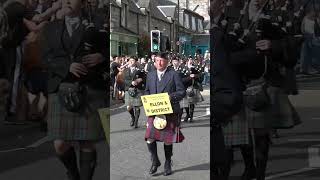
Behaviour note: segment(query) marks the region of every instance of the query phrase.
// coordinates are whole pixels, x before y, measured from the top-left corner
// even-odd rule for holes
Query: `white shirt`
[[[65,22],[68,33],[71,38],[73,33],[80,25],[80,18],[78,17],[70,17],[66,16],[65,18]]]
[[[162,78],[167,69],[167,67],[165,70],[161,72],[162,71],[157,70],[157,75],[160,82]]]
[[[133,73],[136,68],[137,67],[130,67],[131,74],[132,73]]]

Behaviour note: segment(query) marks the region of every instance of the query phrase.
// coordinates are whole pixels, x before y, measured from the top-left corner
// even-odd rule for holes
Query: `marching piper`
[[[127,107],[127,109],[131,116],[131,119],[130,126],[134,126],[136,129],[138,126],[138,121],[140,114],[140,108],[142,105],[141,96],[145,87],[145,81],[146,75],[144,70],[138,67],[137,60],[137,58],[133,57],[132,56],[129,60],[129,64],[127,68],[124,71],[126,91],[125,98],[125,103]]]
[[[161,164],[157,152],[157,141],[164,142],[165,159],[166,159],[164,167],[164,175],[167,176],[172,174],[172,162],[171,158],[173,154],[173,143],[178,143],[183,141],[184,137],[180,130],[178,126],[179,120],[180,106],[179,101],[181,101],[185,95],[185,90],[180,77],[175,71],[168,67],[169,62],[167,53],[162,53],[156,56],[155,61],[157,70],[152,72],[148,73],[146,84],[145,94],[147,95],[163,93],[168,93],[169,95],[173,111],[173,113],[165,115],[166,126],[162,129],[156,126],[154,122],[157,117],[152,116],[148,117],[147,123],[147,127],[145,137],[149,151],[151,155],[152,164],[150,169],[149,174],[153,174],[156,173],[157,169]]]
[[[202,84],[203,78],[203,67],[190,56],[189,57],[188,61],[186,65],[182,70],[184,76],[182,80],[186,88],[186,96],[183,100],[182,106],[185,110],[186,111],[186,115],[183,121],[187,122],[191,122],[193,121],[193,117],[195,106],[198,103],[203,101],[204,100],[200,92],[201,91],[203,90]]]

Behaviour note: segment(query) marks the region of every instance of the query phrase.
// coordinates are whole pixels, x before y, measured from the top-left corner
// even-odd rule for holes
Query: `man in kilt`
[[[231,68],[227,75],[233,78],[229,80],[237,90],[238,94],[240,91],[245,92],[247,98],[248,96],[245,86],[252,80],[263,80],[268,98],[270,98],[270,104],[259,110],[249,110],[250,104],[249,99],[245,98],[245,103],[237,114],[232,116],[229,123],[223,127],[224,142],[227,149],[227,160],[228,164],[223,171],[223,175],[226,180],[229,174],[233,157],[233,148],[239,147],[244,160],[245,169],[242,175],[241,179],[246,180],[250,180],[255,178],[258,180],[264,180],[267,165],[270,142],[270,130],[275,126],[275,122],[281,124],[286,121],[286,127],[291,127],[298,123],[296,119],[292,118],[295,113],[293,107],[287,104],[285,109],[290,109],[286,113],[291,114],[286,117],[279,114],[275,102],[279,101],[280,96],[275,95],[273,91],[283,85],[283,78],[279,70],[279,65],[284,63],[285,59],[283,54],[288,49],[286,39],[282,37],[277,28],[273,26],[271,22],[262,15],[258,22],[257,29],[264,33],[259,37],[254,31],[249,34],[245,47],[241,48],[233,46],[233,41],[229,36],[221,34],[221,29],[217,28],[216,37],[219,37],[218,34],[225,38],[223,43],[216,40],[217,43],[221,43],[217,51],[222,54],[215,54],[219,63],[214,65],[214,70],[217,77],[213,77],[216,88],[223,88],[227,84],[222,84],[223,77],[222,77],[223,69],[218,69],[223,62],[221,61],[226,61]],[[249,5],[249,21],[258,16],[259,11],[267,0],[252,0]],[[228,53],[225,57],[223,53]],[[227,47],[224,51],[220,50]]]
[[[104,34],[100,34],[98,30],[92,35],[90,30],[81,22],[85,18],[82,13],[84,5],[84,0],[62,0],[62,7],[70,10],[69,14],[62,20],[55,21],[49,24],[44,28],[42,36],[42,59],[47,68],[48,74],[48,91],[49,95],[48,108],[48,136],[53,140],[56,153],[58,158],[64,165],[67,170],[67,175],[70,180],[91,180],[93,176],[97,160],[97,155],[95,146],[95,142],[104,138],[103,130],[98,111],[99,108],[107,107],[105,100],[106,95],[105,90],[108,86],[103,78],[104,68],[108,67],[107,56],[107,49],[105,41],[108,37]],[[69,108],[75,103],[80,101],[76,99],[70,99],[76,94],[78,98],[83,100],[79,108],[73,109]],[[78,169],[76,152],[74,146],[76,142],[80,146],[79,161],[80,168]],[[90,45],[95,48],[89,51],[88,48],[84,48],[87,42],[94,43]],[[68,92],[67,96],[63,95],[64,90]],[[70,92],[71,87],[74,91]],[[95,35],[103,35],[99,37]]]
[[[7,102],[9,94],[10,86],[6,72],[7,65],[4,60],[4,56],[3,58],[5,51],[3,47],[2,48],[2,43],[3,39],[5,39],[7,35],[9,30],[8,23],[7,14],[3,8],[2,7],[2,3],[0,3],[0,50],[0,97],[0,115],[1,113],[0,122],[1,124],[6,116],[7,110]]]
[[[125,99],[125,103],[127,107],[127,109],[131,116],[131,119],[130,126],[134,126],[136,129],[138,126],[138,121],[140,114],[140,108],[142,105],[141,96],[145,87],[145,83],[146,75],[144,70],[139,68],[138,66],[136,57],[131,57],[129,60],[129,64],[127,68],[125,69],[124,70],[125,84],[126,88]]]
[[[202,102],[204,100],[200,92],[201,91],[203,90],[202,84],[203,78],[203,69],[201,65],[199,64],[190,56],[188,60],[187,64],[183,69],[184,76],[182,79],[184,85],[186,89],[186,97],[183,99],[182,104],[182,112],[184,107],[186,113],[186,117],[182,120],[186,122],[191,122],[193,121],[193,117],[195,106],[198,102]]]
[[[166,115],[167,124],[165,128],[161,130],[156,129],[153,124],[155,118],[154,116],[148,117],[147,123],[147,127],[145,135],[145,139],[147,143],[148,148],[151,155],[152,164],[149,173],[152,174],[156,173],[157,169],[161,164],[158,157],[157,150],[157,145],[156,141],[164,142],[165,161],[164,170],[164,175],[166,176],[172,173],[171,165],[172,165],[171,157],[173,154],[173,143],[178,143],[183,141],[184,137],[180,130],[178,126],[180,109],[179,101],[181,101],[185,95],[185,89],[179,74],[172,69],[168,67],[169,60],[167,53],[161,53],[156,56],[155,61],[157,70],[148,73],[147,78],[146,84],[145,95],[157,94],[162,93],[168,93],[169,95],[173,111],[173,113]]]

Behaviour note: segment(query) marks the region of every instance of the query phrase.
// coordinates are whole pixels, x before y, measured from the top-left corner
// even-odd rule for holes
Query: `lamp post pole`
[[[180,0],[177,1],[178,6],[177,11],[178,11],[177,16],[178,16],[177,27],[177,34],[176,32],[177,38],[175,39],[177,39],[176,43],[177,42],[180,40],[179,37],[180,22]],[[178,46],[178,53],[180,53],[180,43]]]

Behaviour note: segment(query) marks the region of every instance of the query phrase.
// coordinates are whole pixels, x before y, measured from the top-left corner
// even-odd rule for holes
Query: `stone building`
[[[156,29],[162,32],[161,46],[170,51],[176,52],[194,53],[192,50],[192,45],[190,44],[190,50],[184,52],[181,47],[185,39],[178,38],[182,36],[188,37],[186,35],[190,36],[188,42],[192,43],[192,34],[204,34],[203,24],[204,18],[199,14],[194,12],[189,9],[181,8],[178,14],[178,5],[170,0],[111,0],[110,5],[111,10],[110,11],[110,55],[138,55],[140,56],[149,55],[150,47],[150,31]]]

